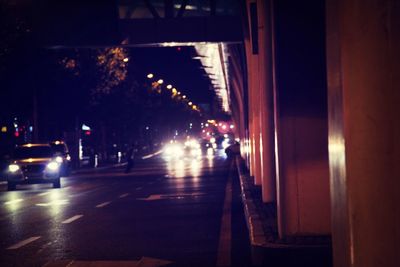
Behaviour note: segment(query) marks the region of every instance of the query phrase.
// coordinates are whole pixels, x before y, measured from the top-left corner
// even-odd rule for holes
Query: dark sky
[[[204,102],[210,103],[214,92],[209,89],[209,79],[203,75],[204,73],[198,60],[191,59],[196,55],[193,47],[169,47],[167,48],[134,48],[130,49],[133,63],[137,69],[136,71],[145,75],[150,72],[154,74],[156,78],[162,78],[167,84],[170,83],[185,94],[192,100],[197,103]]]

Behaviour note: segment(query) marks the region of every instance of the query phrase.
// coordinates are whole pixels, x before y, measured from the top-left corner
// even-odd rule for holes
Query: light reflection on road
[[[205,158],[198,156],[193,157],[192,155],[187,157],[175,158],[171,158],[167,159],[167,169],[169,177],[179,178],[183,178],[187,176],[193,177],[193,180],[196,181],[199,179]],[[213,167],[213,155],[207,155],[207,162],[208,167]]]
[[[17,192],[10,192],[7,196],[7,201],[4,203],[9,211],[14,211],[21,207],[21,205],[24,199],[22,198],[21,193]]]

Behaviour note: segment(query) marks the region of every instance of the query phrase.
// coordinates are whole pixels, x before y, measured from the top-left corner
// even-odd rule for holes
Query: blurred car
[[[57,161],[52,149],[49,144],[25,144],[15,148],[11,161],[6,172],[6,176],[8,184],[8,191],[15,190],[18,184],[52,183],[54,188],[60,188],[61,164]]]
[[[57,162],[60,163],[61,170],[61,174],[62,176],[66,176],[70,174],[71,168],[71,157],[66,143],[62,141],[52,141],[54,142],[50,142],[50,145],[55,157]]]

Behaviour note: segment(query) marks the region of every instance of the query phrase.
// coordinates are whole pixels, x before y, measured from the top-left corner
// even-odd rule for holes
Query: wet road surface
[[[62,179],[62,189],[51,189],[51,184],[19,186],[16,191],[6,192],[6,185],[0,185],[0,266],[250,266],[250,251],[247,231],[240,199],[239,185],[234,166],[221,154],[213,157],[187,158],[167,161],[160,156],[137,162],[131,173],[125,174],[122,168],[114,168],[100,171],[92,171],[76,174]]]

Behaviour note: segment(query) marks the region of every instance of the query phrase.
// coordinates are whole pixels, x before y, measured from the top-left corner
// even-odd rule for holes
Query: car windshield
[[[36,158],[45,158],[52,157],[53,153],[50,147],[48,146],[34,146],[30,147],[17,147],[14,153],[14,158],[17,159]]]

